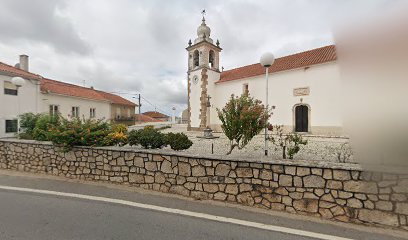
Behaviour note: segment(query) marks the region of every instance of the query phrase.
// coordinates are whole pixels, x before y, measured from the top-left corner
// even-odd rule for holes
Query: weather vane
[[[206,12],[204,8],[201,13],[203,17],[203,19],[204,19]]]

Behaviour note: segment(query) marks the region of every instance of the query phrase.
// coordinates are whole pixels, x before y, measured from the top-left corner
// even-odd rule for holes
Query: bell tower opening
[[[199,66],[199,51],[197,50],[195,50],[193,54],[193,66],[194,68]]]

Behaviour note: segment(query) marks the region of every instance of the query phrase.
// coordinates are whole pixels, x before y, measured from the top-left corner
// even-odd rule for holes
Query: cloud
[[[167,1],[151,0],[140,1],[126,0],[111,1],[107,0],[29,0],[3,0],[0,9],[0,60],[14,64],[19,54],[26,53],[30,55],[30,67],[32,71],[48,77],[81,85],[86,80],[86,85],[110,92],[121,92],[123,96],[132,100],[135,93],[141,93],[143,97],[143,111],[152,110],[156,107],[169,114],[175,105],[179,113],[187,107],[187,54],[185,50],[188,40],[196,38],[196,29],[201,23],[201,9],[207,9],[207,24],[212,28],[211,36],[214,40],[219,39],[223,50],[221,54],[221,64],[226,69],[256,63],[263,52],[272,51],[277,57],[333,43],[332,30],[336,24],[346,22],[352,14],[370,10],[377,11],[389,3],[384,0],[362,1],[358,3],[349,0],[339,1],[319,0],[315,1],[225,0],[194,1],[182,0]]]
[[[83,55],[91,52],[90,45],[85,42],[79,35],[70,21],[62,15],[61,11],[65,5],[63,1],[59,0],[32,0],[28,1],[18,0],[2,0],[0,11],[0,30],[3,41],[12,41],[24,42],[31,41],[52,46],[58,52],[62,54],[75,53]]]

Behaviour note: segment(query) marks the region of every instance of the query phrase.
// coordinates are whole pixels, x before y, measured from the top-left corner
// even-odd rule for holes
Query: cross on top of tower
[[[203,17],[203,21],[205,21],[205,16],[206,12],[204,8],[201,13]]]

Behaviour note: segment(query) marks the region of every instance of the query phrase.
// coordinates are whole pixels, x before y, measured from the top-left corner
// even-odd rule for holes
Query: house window
[[[248,95],[249,93],[249,88],[248,84],[243,84],[243,93],[244,95]]]
[[[17,133],[18,124],[18,120],[16,119],[12,119],[14,120],[6,120],[5,123],[5,132],[8,133]]]
[[[17,96],[18,95],[18,91],[17,86],[11,83],[12,82],[5,81],[4,84],[4,94],[7,95],[13,95]]]
[[[79,117],[79,107],[72,107],[71,115],[74,119],[74,117]]]
[[[58,115],[59,111],[59,106],[57,105],[50,105],[49,108],[49,115],[52,116]]]
[[[132,117],[131,116],[131,111],[128,107],[127,112],[128,118]]]
[[[96,108],[90,108],[90,118],[95,118],[96,116]]]

